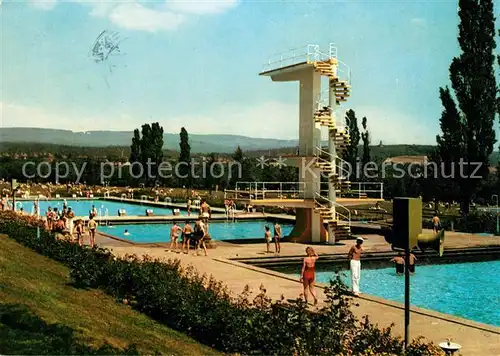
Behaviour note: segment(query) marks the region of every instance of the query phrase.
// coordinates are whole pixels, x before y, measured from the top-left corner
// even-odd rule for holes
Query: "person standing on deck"
[[[182,232],[182,229],[178,226],[176,222],[174,222],[174,224],[171,229],[170,236],[171,241],[170,244],[170,250],[168,251],[176,251],[178,247],[178,241],[179,233]],[[175,250],[173,248],[174,246]]]
[[[360,261],[363,250],[362,246],[364,239],[359,236],[356,240],[356,245],[352,246],[349,252],[348,257],[350,264],[351,275],[352,287],[352,291],[354,295],[359,296],[360,292],[359,285],[360,287],[360,281],[361,261]]]
[[[77,239],[79,246],[83,247],[83,237],[84,229],[83,222],[82,220],[78,220],[76,223],[76,227],[75,228],[77,236]]]
[[[432,219],[433,227],[434,232],[437,234],[441,228],[440,217],[439,219],[438,215],[436,211]]]
[[[270,253],[270,243],[272,240],[271,234],[269,226],[266,225],[265,228],[265,236],[264,236],[266,241],[267,249],[266,253]]]
[[[314,305],[317,305],[318,300],[314,289],[315,273],[315,263],[319,257],[312,247],[307,247],[306,250],[307,257],[304,258],[300,281],[303,283],[304,293],[305,302],[308,303],[308,293],[310,292],[314,299]]]
[[[69,207],[67,213],[67,227],[71,236],[71,238],[73,238],[74,222],[75,215],[71,207]]]
[[[189,250],[192,236],[193,232],[193,229],[191,225],[190,226],[190,221],[187,221],[183,229],[183,238],[182,251],[184,251],[184,248],[187,244],[187,249],[185,253],[188,254],[189,254]]]
[[[203,218],[200,217],[195,226],[194,236],[196,243],[196,249],[194,255],[194,256],[198,256],[198,251],[201,245],[201,248],[202,246],[206,257],[208,255],[207,252],[205,241],[207,239],[208,235],[206,226],[203,221]]]
[[[93,216],[91,216],[89,217],[88,226],[90,241],[90,245],[92,249],[95,245],[95,238],[96,230],[98,225],[96,221],[94,220]]]
[[[281,227],[277,221],[276,221],[274,225],[274,233],[275,247],[275,251],[279,254],[281,250],[280,241],[282,237],[282,234]]]
[[[191,208],[192,202],[190,198],[187,201],[187,208],[188,216],[192,215],[191,214]]]
[[[204,226],[206,230],[207,234],[208,232],[208,221],[211,216],[211,208],[207,202],[205,201],[207,200],[203,200],[201,201],[200,210],[200,214],[203,220]]]

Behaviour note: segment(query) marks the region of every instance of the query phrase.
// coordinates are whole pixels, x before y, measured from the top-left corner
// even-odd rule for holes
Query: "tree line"
[[[437,164],[446,172],[434,172],[431,164],[428,177],[414,178],[409,176],[397,177],[396,172],[390,169],[382,173],[386,176],[358,177],[362,181],[383,181],[385,198],[397,196],[422,196],[425,200],[460,201],[463,212],[467,214],[471,200],[488,200],[492,194],[500,193],[500,162],[496,173],[488,170],[488,160],[494,149],[496,141],[494,127],[496,118],[500,112],[500,88],[495,78],[495,69],[500,65],[500,56],[495,57],[495,36],[500,35],[500,31],[496,32],[494,25],[493,1],[489,0],[459,0],[459,30],[458,41],[461,51],[459,55],[452,59],[449,69],[450,83],[438,89],[443,109],[439,119],[440,131],[436,136],[436,147],[428,153],[429,163]],[[272,181],[295,182],[299,181],[297,168],[267,164],[258,169],[259,157],[238,147],[232,155],[209,153],[203,156],[197,155],[196,159],[208,167],[217,162],[217,169],[208,175],[201,164],[194,166],[187,130],[183,127],[179,135],[179,154],[163,151],[163,128],[157,123],[145,124],[134,132],[131,146],[127,150],[129,162],[145,165],[149,161],[154,163],[151,173],[158,178],[144,176],[137,178],[137,167],[123,171],[120,177],[112,177],[107,180],[110,185],[192,187],[199,189],[234,188],[237,181]],[[354,110],[348,110],[344,119],[350,134],[350,142],[340,157],[354,167],[363,167],[373,159],[368,120],[364,116],[359,123]],[[72,157],[76,164],[86,164],[87,168],[81,180],[89,184],[101,184],[102,180],[97,173],[99,169],[99,155],[83,157],[67,149],[67,157]],[[10,157],[1,157],[0,176],[21,179],[22,160],[18,162]],[[163,161],[173,165],[180,164],[177,176],[169,177],[159,177],[158,167]],[[464,175],[449,177],[460,161],[480,163],[482,168],[476,173],[473,165],[464,165]],[[120,152],[120,157],[112,157],[119,161],[128,161],[117,148],[110,148],[116,156]],[[39,182],[54,179],[52,175],[45,178],[36,178]],[[63,155],[58,155],[52,164],[62,159]],[[66,181],[73,181],[76,175],[70,175]],[[239,164],[231,166],[231,161]],[[41,163],[45,158],[39,157]]]

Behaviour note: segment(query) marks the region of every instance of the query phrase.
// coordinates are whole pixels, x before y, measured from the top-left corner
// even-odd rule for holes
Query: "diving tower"
[[[292,240],[299,242],[322,242],[335,243],[337,240],[350,237],[351,212],[346,206],[382,201],[383,183],[352,183],[348,181],[350,173],[345,162],[339,155],[347,146],[350,140],[348,126],[337,123],[336,112],[342,103],[347,101],[351,93],[350,76],[350,68],[337,58],[337,48],[331,43],[327,52],[322,52],[319,45],[310,45],[271,56],[263,71],[258,75],[270,77],[273,82],[299,82],[299,145],[297,156],[285,157],[287,166],[294,166],[299,168],[299,182],[238,182],[235,190],[227,190],[225,194],[226,198],[244,201],[252,205],[288,207],[296,208],[296,225],[290,236]],[[328,128],[328,147],[322,147],[321,130],[322,126]],[[327,79],[328,83],[327,89],[322,90],[322,80]],[[366,184],[378,185],[377,188],[366,189]],[[353,184],[358,188],[353,190]]]

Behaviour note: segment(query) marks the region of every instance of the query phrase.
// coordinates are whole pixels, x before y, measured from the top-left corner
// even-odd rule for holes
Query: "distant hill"
[[[432,154],[436,147],[431,145],[415,145],[398,144],[394,145],[374,146],[370,147],[371,151],[372,161],[379,162],[385,160],[386,158],[398,156],[429,156]],[[287,147],[285,148],[270,148],[250,151],[246,154],[253,156],[253,157],[268,156],[276,157],[280,155],[286,155],[295,154],[296,150],[296,147]],[[490,164],[496,166],[500,160],[500,153],[497,151],[490,156]],[[359,154],[362,155],[362,146],[359,146]]]
[[[0,151],[8,150],[22,153],[24,147],[30,146],[38,150],[49,151],[61,149],[56,146],[64,146],[97,148],[110,147],[112,154],[128,156],[128,150],[130,146],[133,132],[119,131],[104,131],[74,132],[67,130],[44,129],[34,128],[0,128]],[[256,157],[263,156],[276,156],[295,153],[298,140],[288,140],[253,138],[244,136],[232,135],[211,135],[189,134],[191,149],[193,153],[208,153],[212,152],[232,154],[238,145],[249,155]],[[376,161],[384,160],[385,158],[404,155],[429,156],[436,147],[429,145],[409,145],[399,144],[397,145],[371,146],[372,158]],[[164,137],[164,151],[179,151],[179,134],[166,133]],[[497,150],[490,156],[490,163],[496,166],[500,159],[500,155]],[[98,151],[88,150],[90,155]]]
[[[133,132],[121,131],[99,131],[77,132],[66,130],[31,128],[0,128],[0,142],[23,143],[40,143],[87,147],[130,146]],[[239,144],[244,151],[272,148],[278,148],[296,146],[298,141],[294,140],[265,139],[234,135],[211,135],[189,134],[190,145],[193,153],[200,152],[211,152],[230,153],[234,151]],[[166,133],[164,136],[164,149],[169,150],[179,150],[179,134]]]

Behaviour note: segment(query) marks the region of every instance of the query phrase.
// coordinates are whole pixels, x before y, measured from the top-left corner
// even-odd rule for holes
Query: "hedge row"
[[[467,216],[462,216],[451,219],[441,219],[442,227],[447,230],[451,230],[453,220],[453,229],[456,231],[474,233],[496,233],[496,222],[497,220],[496,213],[492,212],[471,211]],[[423,226],[426,228],[433,229],[432,219],[424,219]]]
[[[391,328],[379,329],[368,321],[368,317],[359,322],[352,313],[349,293],[339,279],[332,281],[327,291],[327,304],[317,312],[310,312],[304,302],[298,300],[291,302],[280,301],[272,302],[263,287],[254,299],[250,301],[248,288],[237,298],[232,297],[225,286],[211,278],[198,274],[194,269],[183,269],[178,260],[165,262],[144,257],[131,256],[116,258],[107,250],[97,248],[91,249],[57,239],[53,234],[43,231],[37,236],[36,221],[30,218],[18,216],[11,212],[0,212],[0,231],[35,251],[61,262],[69,266],[71,283],[80,288],[99,288],[123,302],[176,330],[181,331],[203,343],[223,352],[233,354],[258,355],[442,355],[435,345],[423,343],[420,338],[413,341],[408,350],[404,353],[402,340],[392,335]]]

